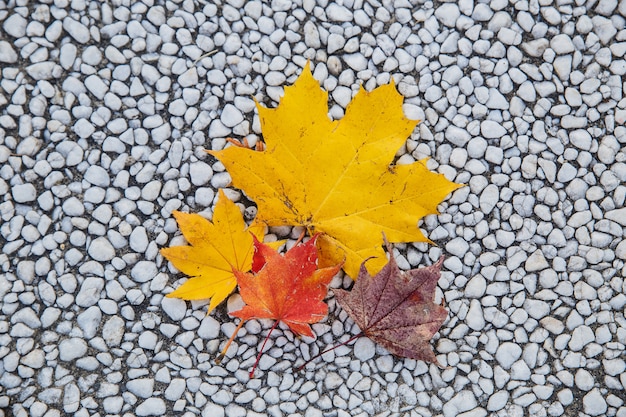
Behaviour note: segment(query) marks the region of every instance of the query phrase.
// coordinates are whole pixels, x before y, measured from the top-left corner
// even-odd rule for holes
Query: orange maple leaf
[[[246,304],[242,309],[229,314],[242,319],[218,359],[218,364],[244,322],[252,318],[277,320],[265,340],[250,375],[252,377],[260,356],[272,330],[281,322],[285,323],[296,335],[315,337],[310,324],[318,322],[326,316],[328,307],[323,300],[327,294],[328,284],[341,268],[342,264],[320,269],[317,268],[318,254],[315,245],[318,235],[314,235],[308,242],[293,247],[282,256],[276,250],[254,238],[255,251],[264,260],[264,267],[256,274],[235,271],[241,297]]]
[[[208,151],[222,162],[232,177],[233,183],[258,204],[257,220],[271,226],[296,225],[305,226],[310,234],[324,233],[318,240],[322,265],[333,265],[345,259],[345,272],[355,279],[361,264],[367,259],[373,258],[366,266],[374,275],[386,264],[386,258],[382,245],[383,232],[391,242],[429,241],[418,228],[418,221],[426,215],[438,213],[437,206],[444,197],[461,186],[448,181],[443,175],[429,172],[425,160],[403,165],[391,165],[397,152],[418,122],[405,117],[402,108],[403,98],[392,83],[368,92],[361,88],[349,105],[342,120],[331,121],[328,116],[328,95],[313,77],[308,64],[294,85],[285,88],[285,94],[276,110],[257,105],[266,146],[263,152],[232,146],[220,151]]]

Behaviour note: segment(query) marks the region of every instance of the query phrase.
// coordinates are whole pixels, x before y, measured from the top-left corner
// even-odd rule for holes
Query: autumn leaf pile
[[[404,165],[393,165],[394,157],[418,122],[405,117],[402,110],[403,99],[392,83],[368,92],[361,88],[347,108],[342,120],[330,120],[328,116],[328,95],[313,77],[307,64],[294,86],[287,87],[278,107],[271,109],[258,105],[265,150],[253,150],[241,145],[208,152],[224,164],[232,179],[232,183],[257,204],[258,214],[251,226],[247,227],[238,207],[220,190],[211,222],[197,214],[173,213],[189,245],[162,249],[161,253],[178,269],[191,278],[168,296],[187,300],[210,299],[209,313],[238,287],[245,307],[230,314],[243,320],[266,318],[282,322],[298,335],[314,337],[310,324],[322,320],[327,314],[326,296],[328,283],[340,269],[357,281],[352,291],[335,290],[336,299],[366,335],[396,355],[430,361],[436,360],[428,342],[447,317],[446,309],[434,303],[434,292],[441,264],[410,271],[400,271],[392,256],[388,263],[383,246],[384,237],[391,242],[428,242],[417,226],[423,216],[437,213],[437,205],[459,186],[428,170],[424,160]],[[282,242],[263,244],[265,226],[303,226],[311,238],[305,243],[295,245],[283,255],[276,251]],[[236,330],[222,354],[236,335]]]

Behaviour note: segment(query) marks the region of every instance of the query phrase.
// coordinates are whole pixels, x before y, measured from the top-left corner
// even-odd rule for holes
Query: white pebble
[[[87,346],[86,342],[82,339],[78,338],[68,338],[70,339],[65,339],[60,342],[58,347],[59,351],[59,357],[62,361],[69,362],[82,357],[87,353]]]
[[[522,351],[521,347],[517,344],[510,342],[503,342],[498,348],[496,352],[495,357],[498,362],[503,369],[508,369],[521,357]]]
[[[111,244],[106,237],[99,237],[94,239],[89,246],[88,251],[89,254],[94,260],[103,262],[110,261],[115,255],[115,250]]]

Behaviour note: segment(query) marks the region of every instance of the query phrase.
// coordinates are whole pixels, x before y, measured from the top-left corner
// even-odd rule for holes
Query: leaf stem
[[[266,344],[272,332],[277,326],[279,322],[280,321],[276,320],[265,338],[257,357],[253,367],[249,374],[249,377],[252,378],[254,377],[254,372],[259,362],[263,352]]]
[[[232,334],[230,338],[223,349],[220,353],[215,359],[215,363],[219,365],[222,361],[224,358],[226,353],[232,342],[238,333],[238,332],[242,327],[244,323],[244,320],[241,320],[234,332]]]
[[[300,243],[301,243],[305,235],[306,231],[307,230],[303,230],[299,237],[295,243],[294,246],[296,246]]]
[[[346,345],[349,343],[362,336],[364,336],[364,332],[360,332],[347,340],[343,342],[333,346],[330,348],[325,350],[311,358],[303,364],[296,369],[297,372],[301,371],[304,367],[312,361],[326,353],[335,349],[341,346]]]

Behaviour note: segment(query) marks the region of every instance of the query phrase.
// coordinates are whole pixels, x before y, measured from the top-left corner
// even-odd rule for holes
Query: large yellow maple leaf
[[[424,216],[437,213],[437,206],[445,196],[460,186],[447,180],[443,175],[429,172],[425,160],[405,165],[391,165],[397,152],[418,123],[405,117],[402,110],[403,97],[398,93],[393,83],[368,92],[361,88],[349,105],[342,120],[331,121],[328,116],[328,93],[322,90],[307,66],[294,85],[287,88],[276,110],[257,105],[266,149],[257,151],[235,146],[209,152],[222,162],[231,176],[234,184],[258,204],[257,220],[270,226],[285,225],[305,226],[310,234],[323,233],[318,240],[322,266],[333,265],[345,260],[344,271],[355,279],[362,261],[374,257],[366,264],[370,273],[375,274],[388,262],[383,249],[383,232],[391,242],[429,241],[418,228],[418,221]]]
[[[169,247],[161,249],[160,253],[177,268],[191,278],[167,296],[189,300],[211,299],[208,310],[209,313],[230,294],[237,286],[234,270],[249,272],[252,267],[254,251],[254,240],[252,235],[256,236],[259,240],[263,239],[265,226],[260,223],[247,228],[240,210],[220,189],[217,202],[214,209],[212,222],[197,214],[192,214],[175,211],[173,213],[185,238],[190,245]],[[271,246],[275,248],[283,242],[272,242]]]

